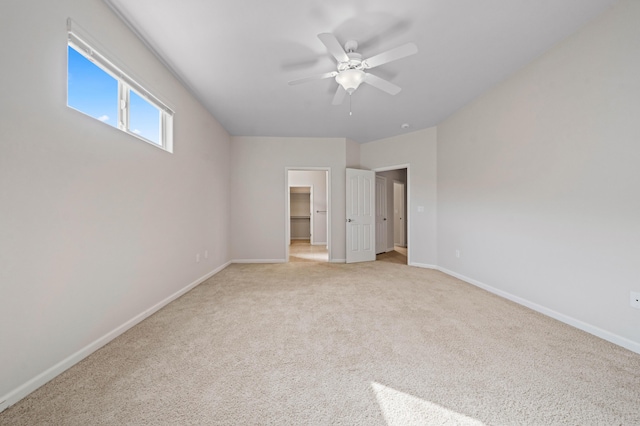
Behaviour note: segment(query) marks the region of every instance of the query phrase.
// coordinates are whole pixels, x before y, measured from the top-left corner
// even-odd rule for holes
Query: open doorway
[[[409,245],[408,238],[408,186],[408,166],[398,166],[400,167],[376,171],[376,244],[377,260],[385,261],[402,264],[408,264]]]
[[[287,168],[286,175],[287,203],[286,208],[286,232],[285,239],[287,262],[328,262],[330,258],[330,245],[329,170],[322,168],[307,169]]]

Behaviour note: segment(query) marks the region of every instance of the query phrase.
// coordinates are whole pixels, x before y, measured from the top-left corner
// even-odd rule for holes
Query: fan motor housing
[[[356,52],[347,52],[347,56],[349,57],[349,62],[344,62],[338,63],[338,71],[343,71],[349,69],[362,69],[362,55]]]

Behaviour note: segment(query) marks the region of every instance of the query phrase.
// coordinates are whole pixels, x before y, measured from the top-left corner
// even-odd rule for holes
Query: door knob
[[[352,222],[352,219],[348,218],[350,219],[347,219],[347,222]]]

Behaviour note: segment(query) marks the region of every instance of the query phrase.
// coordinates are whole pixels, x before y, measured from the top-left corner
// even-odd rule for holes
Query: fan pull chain
[[[351,98],[351,94],[349,94],[349,109],[350,107],[349,115],[352,116],[352,110],[351,105],[352,107]]]

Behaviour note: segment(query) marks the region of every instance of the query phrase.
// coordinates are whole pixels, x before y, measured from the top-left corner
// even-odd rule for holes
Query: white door
[[[376,261],[375,247],[375,175],[373,171],[353,169],[346,168],[346,175],[346,263],[370,261]]]
[[[405,225],[406,221],[405,214],[405,185],[402,183],[394,182],[394,244],[402,247],[406,247],[405,236]]]
[[[313,208],[314,204],[313,193],[313,186],[310,187],[309,202],[309,218],[310,224],[309,222],[310,230],[309,228],[310,240],[310,244],[313,245],[315,241],[314,240],[314,212]]]
[[[376,242],[376,254],[386,252],[387,246],[387,203],[386,178],[381,176],[376,176],[375,208],[376,216],[375,220],[376,226],[375,240]]]

